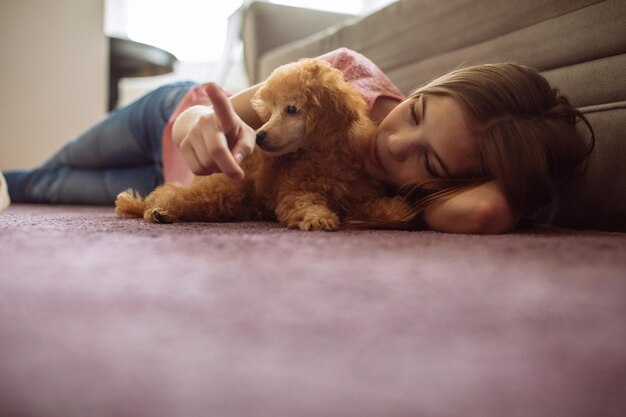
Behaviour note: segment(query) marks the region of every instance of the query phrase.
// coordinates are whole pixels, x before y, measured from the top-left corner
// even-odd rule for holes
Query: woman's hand
[[[455,233],[490,234],[512,232],[522,216],[510,204],[501,189],[495,181],[491,181],[460,191],[450,197],[435,202],[424,209],[423,215],[426,226],[432,230]]]
[[[253,152],[256,136],[254,129],[247,124],[240,118],[227,96],[218,85],[211,83],[206,86],[206,91],[214,106],[193,106],[186,110],[176,119],[173,129],[173,140],[180,150],[185,161],[193,173],[197,175],[206,175],[218,172],[222,172],[233,179],[240,180],[244,179],[244,172],[240,166],[241,162]]]

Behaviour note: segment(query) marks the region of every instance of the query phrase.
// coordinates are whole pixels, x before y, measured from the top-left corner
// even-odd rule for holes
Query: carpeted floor
[[[374,417],[411,416],[524,416],[626,416],[626,234],[568,230],[544,227],[504,236],[465,236],[426,232],[352,231],[313,233],[286,230],[270,223],[148,225],[138,220],[117,219],[109,208],[15,205],[0,216],[0,416],[138,416],[309,416]]]

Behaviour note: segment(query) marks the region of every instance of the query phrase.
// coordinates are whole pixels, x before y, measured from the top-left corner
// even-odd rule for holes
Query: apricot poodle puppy
[[[304,230],[337,230],[346,218],[357,219],[360,224],[367,225],[370,218],[374,224],[381,220],[403,224],[411,217],[410,207],[399,197],[385,197],[383,184],[367,175],[364,164],[376,127],[366,114],[366,104],[358,92],[343,79],[343,74],[325,61],[305,59],[295,63],[284,65],[275,70],[254,96],[252,104],[264,125],[257,131],[257,149],[243,162],[242,167],[246,175],[244,181],[235,181],[220,173],[196,178],[189,188],[168,184],[159,187],[143,199],[130,190],[119,194],[116,201],[116,214],[122,217],[142,217],[149,222],[166,223],[185,221],[212,221],[275,220],[288,227]]]

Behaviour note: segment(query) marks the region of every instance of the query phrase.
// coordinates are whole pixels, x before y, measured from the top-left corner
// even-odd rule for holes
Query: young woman
[[[529,216],[552,198],[559,185],[581,171],[593,147],[593,131],[584,116],[574,108],[533,69],[515,64],[482,65],[458,70],[439,78],[420,88],[406,98],[372,62],[358,53],[342,48],[321,57],[343,72],[345,78],[360,91],[368,104],[371,119],[379,123],[366,167],[370,175],[392,186],[412,203],[424,226],[433,230],[461,233],[499,233],[512,231],[522,216]],[[259,85],[253,86],[229,98],[214,84],[198,86],[175,84],[158,89],[126,108],[117,111],[66,146],[43,166],[34,170],[5,173],[12,199],[16,202],[35,202],[111,204],[118,192],[131,187],[145,194],[165,180],[189,183],[191,176],[222,172],[235,179],[244,178],[239,163],[253,152],[256,137],[255,131],[261,124],[249,102]],[[591,132],[589,140],[576,129],[580,120]]]

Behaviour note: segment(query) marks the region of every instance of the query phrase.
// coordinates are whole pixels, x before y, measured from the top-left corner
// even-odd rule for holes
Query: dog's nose
[[[260,146],[261,146],[267,134],[267,132],[262,130],[256,133],[256,144]]]

